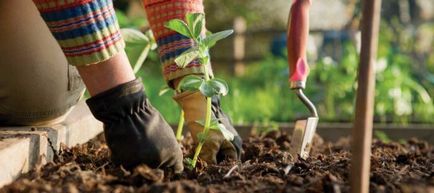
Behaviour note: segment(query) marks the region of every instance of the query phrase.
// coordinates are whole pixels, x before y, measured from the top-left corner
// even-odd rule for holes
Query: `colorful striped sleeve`
[[[185,68],[179,68],[174,61],[176,57],[193,46],[194,42],[193,40],[180,34],[163,27],[165,23],[172,19],[180,19],[184,20],[186,13],[204,13],[204,9],[202,0],[143,0],[144,3],[148,21],[158,45],[158,50],[161,62],[163,66],[163,75],[167,82],[168,81],[190,74],[204,74],[204,70],[199,63],[198,60],[194,60]]]
[[[71,65],[78,66],[88,65],[101,62],[110,58],[115,55],[124,48],[124,42],[121,36],[112,2],[111,0],[33,0],[45,22],[62,49],[68,61]]]

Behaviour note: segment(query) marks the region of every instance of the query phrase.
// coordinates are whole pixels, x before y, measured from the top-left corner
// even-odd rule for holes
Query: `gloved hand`
[[[111,151],[111,155],[112,159],[115,164],[120,164],[127,168],[131,168],[139,164],[143,163],[155,168],[171,168],[177,173],[182,172],[183,168],[183,156],[180,146],[177,142],[172,129],[162,117],[158,111],[152,106],[145,95],[141,79],[137,79],[132,81],[118,86],[95,96],[86,101],[91,111],[96,118],[104,123],[104,132],[107,143]]]
[[[226,140],[220,131],[210,130],[208,137],[203,146],[199,157],[208,163],[212,163],[215,164],[227,158],[236,159],[240,159],[240,155],[242,150],[242,140],[232,125],[227,115],[222,112],[220,105],[220,101],[218,97],[212,97],[212,117],[217,120],[226,127],[226,129],[233,133],[235,137],[233,141]],[[196,121],[205,120],[206,108],[206,97],[198,91],[193,92],[191,91],[186,91],[175,96],[174,95],[174,100],[180,105],[184,112],[184,117],[188,128],[189,128],[193,138],[196,143],[198,143],[197,134],[203,130],[203,126],[197,123]]]

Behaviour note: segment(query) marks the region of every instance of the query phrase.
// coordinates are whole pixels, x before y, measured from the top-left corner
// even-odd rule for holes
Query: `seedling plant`
[[[220,124],[218,120],[212,118],[211,109],[212,101],[212,97],[221,96],[225,96],[228,92],[228,86],[225,80],[213,77],[211,73],[209,49],[214,46],[216,42],[227,37],[233,33],[233,30],[226,30],[215,33],[207,32],[206,34],[202,33],[205,28],[205,15],[201,13],[191,13],[186,14],[185,21],[178,19],[171,20],[165,24],[165,27],[194,40],[194,45],[189,49],[185,51],[174,60],[179,68],[184,68],[194,60],[198,60],[204,70],[204,77],[196,75],[189,75],[183,78],[176,89],[177,92],[190,91],[200,91],[206,98],[206,111],[205,120],[197,120],[196,122],[204,127],[203,131],[197,134],[198,142],[193,158],[194,159],[186,158],[187,167],[192,169],[195,168],[201,150],[209,134],[210,130],[219,130],[227,140],[232,141],[235,136],[225,128],[223,124]],[[181,111],[181,117],[179,125],[178,123],[177,138],[182,135],[182,127],[184,120]]]

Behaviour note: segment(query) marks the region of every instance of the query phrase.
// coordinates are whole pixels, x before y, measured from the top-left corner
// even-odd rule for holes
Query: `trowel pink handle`
[[[306,50],[307,40],[309,32],[309,8],[311,3],[310,0],[294,0],[291,7],[288,22],[287,41],[288,57],[289,69],[290,73],[289,76],[289,80],[291,88],[304,88],[306,79],[309,72],[309,67],[307,63],[306,56]]]

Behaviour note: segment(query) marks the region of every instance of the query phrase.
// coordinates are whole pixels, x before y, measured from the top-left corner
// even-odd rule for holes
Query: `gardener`
[[[141,163],[145,163],[152,167],[171,168],[178,172],[183,170],[183,158],[181,150],[170,127],[160,114],[150,103],[145,94],[141,80],[135,77],[124,50],[124,42],[121,36],[111,0],[33,0],[52,36],[50,36],[37,13],[36,8],[27,1],[0,1],[1,18],[8,18],[0,20],[0,29],[2,33],[0,50],[2,54],[0,81],[0,123],[10,125],[42,125],[58,123],[77,102],[81,98],[84,88],[76,72],[80,75],[91,96],[86,102],[95,117],[104,123],[104,132],[114,163],[130,168]],[[159,46],[160,59],[163,65],[163,75],[171,87],[175,88],[183,77],[190,74],[204,75],[202,68],[198,68],[197,61],[193,61],[186,69],[179,69],[174,62],[174,58],[192,46],[193,41],[163,27],[164,23],[175,18],[183,19],[188,12],[203,12],[202,0],[145,0],[144,3],[150,24]],[[237,136],[232,142],[227,141],[220,132],[212,131],[204,146],[200,157],[211,164],[226,158],[239,159],[241,148],[241,140],[228,118],[221,110],[219,99],[213,98],[213,115],[232,132]],[[180,92],[174,98],[184,110],[187,124],[194,137],[202,130],[202,126],[194,122],[205,118],[205,97],[198,92]],[[63,54],[69,64],[76,67],[76,70],[67,66]],[[54,42],[52,35],[57,40],[62,52]],[[9,9],[12,7],[20,7],[20,9]]]

